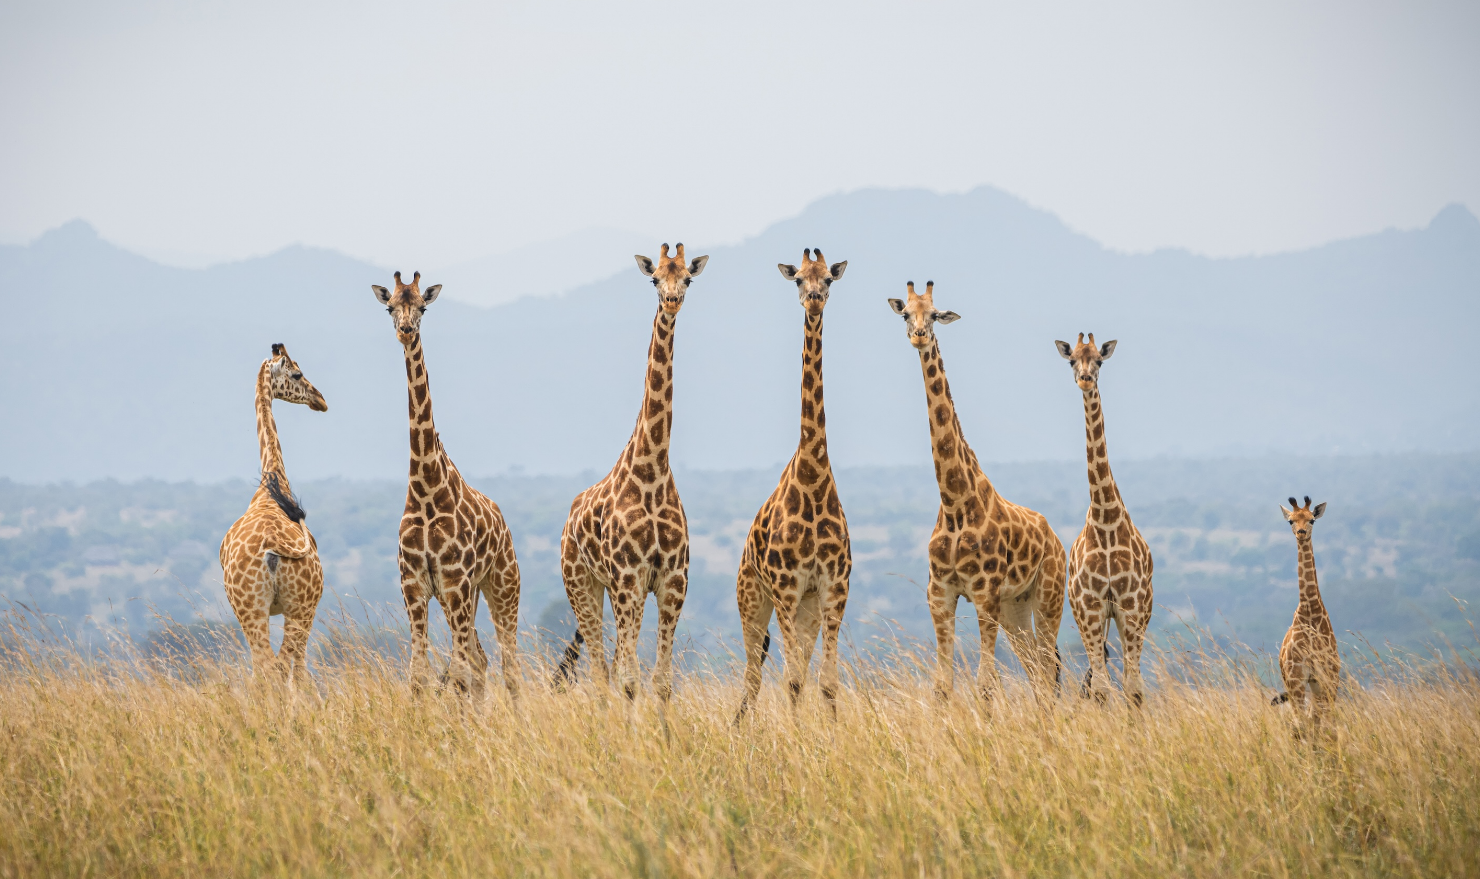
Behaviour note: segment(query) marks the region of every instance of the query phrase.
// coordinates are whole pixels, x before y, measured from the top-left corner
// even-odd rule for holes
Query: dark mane
[[[299,499],[283,488],[276,474],[267,474],[263,479],[263,484],[269,495],[289,519],[297,524],[306,518],[306,513],[301,506]]]

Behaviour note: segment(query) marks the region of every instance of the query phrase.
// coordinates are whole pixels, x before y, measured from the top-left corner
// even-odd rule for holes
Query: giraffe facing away
[[[1083,693],[1105,702],[1110,689],[1107,664],[1109,623],[1113,619],[1122,641],[1125,693],[1138,707],[1143,699],[1140,659],[1152,610],[1153,560],[1147,544],[1131,521],[1109,466],[1098,376],[1103,362],[1111,357],[1117,345],[1114,339],[1097,347],[1092,332],[1086,344],[1083,332],[1075,345],[1056,340],[1057,351],[1070,363],[1076,384],[1082,392],[1086,427],[1086,448],[1090,502],[1084,526],[1069,553],[1068,599],[1091,665],[1083,685]]]
[[[686,596],[689,555],[687,521],[670,468],[669,448],[672,423],[673,361],[676,320],[690,284],[704,269],[709,256],[699,256],[686,263],[682,242],[671,257],[666,242],[656,263],[646,256],[635,256],[641,272],[651,279],[658,296],[644,384],[644,394],[634,431],[612,470],[600,481],[574,498],[562,535],[561,562],[565,588],[577,622],[577,632],[560,665],[559,677],[571,678],[583,644],[591,641],[591,662],[600,685],[610,684],[602,633],[603,599],[609,596],[618,634],[614,662],[621,690],[632,700],[637,694],[638,664],[636,650],[646,595],[654,594],[658,612],[657,654],[653,680],[658,696],[666,703],[672,688],[671,658],[675,628]]]
[[[372,284],[377,300],[386,307],[403,350],[407,378],[410,457],[407,498],[399,529],[399,565],[402,590],[412,632],[411,680],[418,692],[429,684],[428,633],[429,601],[434,598],[440,603],[453,636],[454,651],[444,678],[481,699],[489,663],[475,629],[480,594],[486,600],[500,646],[503,680],[511,696],[518,697],[520,675],[517,648],[517,615],[520,592],[520,576],[512,538],[498,505],[466,483],[444,448],[434,424],[428,374],[419,328],[425,309],[439,296],[441,284],[421,291],[418,272],[407,285],[396,272],[394,291]]]
[[[254,671],[260,675],[274,668],[294,682],[306,681],[305,650],[323,587],[323,573],[314,538],[305,523],[305,514],[293,495],[286,474],[272,407],[273,399],[306,405],[313,411],[328,411],[324,397],[306,378],[283,344],[272,344],[271,354],[257,370],[255,408],[262,480],[245,513],[230,527],[222,542],[219,554],[225,591],[247,639]],[[271,649],[269,617],[281,614],[284,618],[284,635],[278,656]]]
[[[981,469],[976,456],[965,441],[945,373],[933,325],[959,320],[957,313],[937,310],[933,303],[933,281],[920,296],[909,281],[906,300],[889,299],[892,310],[904,319],[910,344],[917,350],[924,380],[935,470],[941,500],[936,524],[929,543],[930,574],[927,595],[937,640],[936,694],[946,700],[953,688],[955,619],[958,600],[966,596],[976,607],[982,644],[976,685],[982,697],[992,699],[1001,688],[994,652],[999,626],[1005,630],[1011,647],[1027,673],[1037,698],[1044,699],[1050,678],[1056,689],[1062,667],[1056,644],[1063,608],[1066,553],[1044,515],[1002,499]]]
[[[1329,712],[1337,694],[1340,671],[1339,649],[1331,623],[1319,591],[1312,542],[1313,523],[1324,514],[1326,506],[1324,502],[1312,508],[1310,496],[1304,496],[1304,506],[1298,505],[1294,496],[1288,499],[1292,509],[1287,511],[1281,504],[1281,513],[1290,525],[1297,542],[1299,589],[1300,600],[1291,625],[1283,639],[1279,655],[1279,663],[1286,692],[1275,698],[1273,705],[1294,700],[1297,708],[1308,709],[1317,727]]]
[[[806,249],[801,267],[779,264],[781,275],[797,284],[799,300],[805,311],[801,390],[800,442],[773,492],[756,515],[743,550],[737,577],[737,596],[747,660],[744,695],[736,718],[742,717],[759,693],[762,666],[769,643],[768,625],[774,607],[782,637],[787,687],[794,707],[799,701],[807,668],[821,627],[824,641],[819,689],[836,713],[838,638],[849,590],[851,551],[847,523],[838,497],[828,454],[823,394],[822,347],[823,313],[832,283],[843,276],[847,261],[828,266],[820,250]]]

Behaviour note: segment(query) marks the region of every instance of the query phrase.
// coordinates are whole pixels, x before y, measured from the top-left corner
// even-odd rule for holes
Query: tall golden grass
[[[514,705],[495,683],[482,705],[448,692],[413,696],[398,658],[387,658],[351,629],[321,637],[314,687],[292,691],[252,680],[241,658],[190,654],[164,661],[53,648],[12,629],[0,680],[0,876],[462,875],[573,876],[817,876],[1480,875],[1480,688],[1457,666],[1377,669],[1361,685],[1349,679],[1330,723],[1320,735],[1295,735],[1290,707],[1275,708],[1246,660],[1214,654],[1167,650],[1144,709],[1083,702],[1070,684],[1056,703],[1042,710],[1020,681],[988,707],[960,683],[954,701],[938,706],[914,651],[849,663],[835,722],[811,687],[797,712],[771,680],[752,717],[732,725],[741,690],[738,668],[682,673],[666,711],[648,694],[631,703],[586,684],[552,693],[547,669],[531,659],[522,698]]]

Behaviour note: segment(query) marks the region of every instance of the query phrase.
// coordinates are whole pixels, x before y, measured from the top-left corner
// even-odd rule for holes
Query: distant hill
[[[1113,253],[1010,195],[986,187],[963,195],[871,190],[830,197],[736,247],[715,248],[679,319],[673,460],[691,469],[772,468],[792,453],[797,425],[801,309],[774,264],[799,261],[803,246],[822,246],[829,260],[850,262],[828,308],[826,355],[831,448],[838,467],[921,465],[929,460],[918,362],[883,299],[901,295],[905,280],[936,280],[938,304],[965,318],[940,330],[945,360],[967,435],[983,460],[1073,460],[1083,453],[1081,401],[1051,343],[1084,330],[1121,343],[1103,378],[1112,460],[1279,452],[1304,455],[1471,450],[1480,446],[1480,392],[1467,346],[1480,310],[1480,220],[1460,205],[1445,209],[1423,231],[1390,231],[1298,253],[1243,259],[1207,259],[1176,250],[1136,256]],[[0,301],[9,320],[0,391],[0,475],[26,482],[103,478],[252,479],[257,466],[251,402],[254,372],[273,342],[284,342],[330,401],[327,415],[279,405],[290,475],[300,479],[333,476],[400,479],[406,462],[404,378],[399,344],[368,286],[388,281],[384,271],[334,253],[294,247],[266,257],[200,270],[167,268],[107,244],[86,223],[72,222],[25,247],[0,247]],[[557,298],[531,298],[484,310],[446,297],[430,308],[424,327],[438,425],[452,457],[466,473],[605,471],[632,430],[654,300],[636,267]]]

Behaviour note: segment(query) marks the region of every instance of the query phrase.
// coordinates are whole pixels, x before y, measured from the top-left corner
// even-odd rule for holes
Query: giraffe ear
[[[1316,505],[1312,511],[1312,518],[1317,519],[1321,518],[1326,507],[1326,501]]]
[[[690,277],[696,277],[700,275],[706,266],[709,256],[705,255],[703,256],[695,257],[691,262],[688,269]]]
[[[1102,345],[1099,352],[1099,356],[1102,361],[1108,359],[1112,356],[1117,344],[1117,340],[1110,340]]]
[[[778,264],[778,268],[785,279],[789,281],[796,281],[797,269],[794,265],[782,264]]]
[[[383,305],[388,305],[391,298],[391,292],[385,287],[377,285],[371,285],[378,301]]]
[[[960,319],[960,315],[952,311],[946,311],[944,312],[936,312],[934,316],[935,321],[942,324],[948,324]]]
[[[653,261],[648,257],[641,255],[635,255],[635,259],[643,275],[650,277],[654,276],[655,269]]]
[[[838,263],[833,264],[830,269],[830,278],[835,281],[842,277],[847,267],[847,261],[843,261]]]
[[[1057,340],[1054,343],[1060,355],[1063,359],[1072,360],[1072,346],[1063,341]]]
[[[903,299],[891,298],[887,300],[892,310],[899,315],[903,315],[905,310],[905,303]]]
[[[1282,505],[1279,505],[1280,510],[1285,521],[1290,521],[1291,512]]]
[[[441,283],[430,287],[421,293],[424,304],[431,304],[438,296],[442,287]]]

